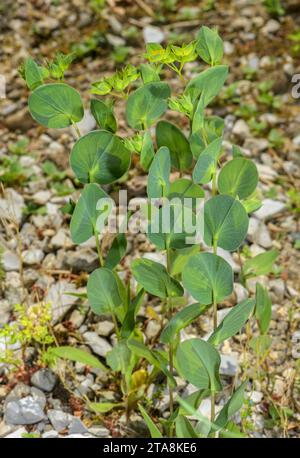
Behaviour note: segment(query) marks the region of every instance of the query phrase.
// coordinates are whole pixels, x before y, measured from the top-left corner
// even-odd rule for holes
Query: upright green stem
[[[212,178],[212,194],[214,197],[217,193],[216,175],[216,171],[214,171]]]
[[[98,254],[100,268],[101,267],[104,265],[104,261],[103,258],[100,244],[99,239],[99,235],[96,231],[95,233],[95,237],[97,250]]]
[[[81,134],[79,129],[76,123],[72,120],[72,125],[74,128],[79,139],[81,136]]]
[[[174,399],[173,388],[170,382],[171,381],[168,382],[169,388],[169,393],[170,401],[169,405],[170,413],[170,417],[172,417],[174,410]],[[171,374],[173,373],[174,365],[173,356],[174,358],[173,351],[174,351],[172,342],[170,342],[169,345],[169,370]],[[167,316],[169,321],[171,319],[173,311],[172,308],[172,298],[168,296],[168,304],[167,302],[168,309]],[[171,267],[171,256],[170,258],[171,253],[169,248],[168,247],[166,252],[167,260],[167,269],[168,273],[170,273]],[[170,436],[172,437],[173,436],[172,425],[170,428]]]
[[[218,323],[217,322],[217,301],[214,293],[213,296],[213,330],[215,331],[217,328]],[[212,392],[211,395],[211,422],[214,422],[215,418],[215,392]],[[213,240],[213,252],[216,256],[217,254],[217,240],[215,237]],[[214,432],[213,435],[214,437]]]

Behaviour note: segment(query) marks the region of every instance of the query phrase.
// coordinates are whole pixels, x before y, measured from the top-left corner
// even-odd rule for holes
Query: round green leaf
[[[129,168],[130,162],[130,153],[125,147],[120,138],[110,132],[103,130],[95,130],[80,138],[75,144],[72,150],[70,160],[71,166],[78,180],[83,183],[93,182],[101,184],[106,184],[114,182],[123,176]]]
[[[97,268],[89,277],[87,288],[88,300],[94,313],[98,314],[115,313],[115,309],[121,305],[123,300],[123,293],[120,288],[120,283],[116,277],[117,274],[106,268]]]
[[[92,183],[85,186],[77,203],[71,219],[70,229],[73,242],[79,244],[86,241],[95,234],[97,219],[101,211],[96,209],[98,201],[103,198],[110,198],[97,184]]]
[[[155,82],[153,83],[148,83],[134,91],[128,98],[126,106],[126,115],[128,124],[134,129],[142,130],[148,128],[161,116],[162,116],[167,109],[167,98],[170,97],[170,89],[166,82]]]
[[[191,166],[192,162],[192,155],[189,143],[187,139],[183,133],[173,124],[169,122],[165,121],[159,121],[156,127],[156,139],[158,148],[164,146],[168,147],[170,153],[172,166],[176,169],[182,171],[187,169]]]
[[[174,198],[187,199],[191,199],[204,198],[205,194],[202,188],[198,185],[194,183],[189,179],[185,178],[180,178],[182,179],[178,179],[171,183],[168,198],[170,199]]]
[[[251,160],[241,157],[237,157],[225,164],[220,173],[218,179],[218,189],[221,194],[226,194],[244,199],[251,195],[254,191],[258,182],[258,172],[256,166]]]
[[[170,186],[169,177],[171,169],[170,155],[167,147],[162,147],[156,153],[149,169],[149,172],[147,184],[147,194],[150,199],[154,199],[164,197],[166,197],[169,191]]]
[[[95,99],[91,99],[91,112],[97,123],[100,128],[115,133],[117,129],[117,123],[112,108],[104,103],[103,101]]]
[[[131,263],[131,267],[132,273],[137,282],[148,292],[153,295],[163,298],[170,296],[183,296],[183,289],[180,284],[168,274],[166,269],[163,265],[148,259],[136,259]]]
[[[221,361],[220,356],[216,349],[210,344],[202,339],[193,339],[187,340],[179,344],[176,356],[176,366],[180,374],[191,383],[198,388],[205,389],[209,389],[213,392],[218,391],[222,389],[219,373],[219,369]]]
[[[248,216],[242,204],[237,200],[230,196],[224,195],[219,195],[210,199],[205,203],[204,210],[204,240],[207,245],[212,246],[216,242],[218,246],[226,250],[231,251],[236,250],[241,244],[245,238],[247,233],[249,221]]]
[[[28,101],[30,113],[35,120],[44,126],[51,128],[64,128],[70,126],[73,122],[77,123],[82,119],[84,112],[82,102],[78,92],[67,84],[59,83],[50,84],[42,85],[35,89],[30,96]]]
[[[218,303],[226,297],[230,295],[233,289],[233,272],[231,267],[222,257],[209,253],[199,253],[192,256],[188,261],[183,271],[182,278],[184,287],[187,289],[194,299],[205,305],[212,304],[215,299]]]

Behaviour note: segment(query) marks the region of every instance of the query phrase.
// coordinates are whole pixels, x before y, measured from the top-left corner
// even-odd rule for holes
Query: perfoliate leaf
[[[224,195],[220,195],[213,197],[206,202],[204,208],[204,240],[207,245],[212,246],[215,242],[217,245],[225,250],[232,251],[237,249],[241,244],[245,238],[247,233],[249,221],[248,216],[242,204],[230,196]]]
[[[189,143],[187,139],[183,133],[173,124],[167,121],[159,121],[156,127],[156,139],[158,148],[164,146],[168,148],[170,153],[171,159],[171,163],[174,168],[181,171],[188,169],[191,165],[192,161],[192,155]]]
[[[100,403],[94,402],[89,402],[88,404],[88,408],[96,413],[105,413],[109,412],[115,408],[123,406],[123,403],[119,403],[103,402],[98,402]]]
[[[120,138],[110,132],[103,130],[95,130],[80,138],[73,147],[70,159],[71,166],[78,180],[83,183],[95,182],[101,184],[106,184],[114,182],[123,176],[127,171],[130,165],[130,153],[125,147]]]
[[[194,338],[194,339],[187,340],[179,344],[176,355],[176,367],[181,375],[192,384],[198,388],[205,389],[209,388],[213,392],[218,391],[222,389],[219,373],[219,369],[221,360],[218,352],[211,344],[203,340]]]
[[[218,179],[218,189],[221,194],[227,194],[241,199],[245,199],[253,193],[258,183],[258,173],[255,164],[250,160],[243,157],[237,157],[227,163],[221,170]]]
[[[272,313],[272,303],[269,295],[267,289],[263,287],[260,283],[256,283],[256,302],[255,315],[257,319],[261,333],[263,334],[267,332],[270,324]]]
[[[79,93],[74,89],[66,84],[60,83],[53,83],[39,86],[32,93],[29,98],[28,104],[30,113],[35,120],[44,126],[51,128],[64,128],[70,126],[73,122],[76,123],[82,119],[84,113],[81,99]]]
[[[113,111],[112,107],[110,107],[100,100],[92,99],[91,102],[91,112],[97,123],[100,128],[115,133],[117,129],[117,123]]]
[[[121,286],[116,273],[106,268],[101,267],[93,271],[89,278],[87,286],[88,300],[94,313],[99,314],[103,314],[108,313],[115,314],[117,309],[122,303],[124,299],[124,290]]]
[[[137,259],[132,262],[131,267],[132,272],[134,277],[139,284],[149,293],[159,297],[164,298],[170,296],[174,297],[183,295],[183,289],[179,283],[168,274],[166,269],[163,265],[148,259]]]
[[[224,120],[217,116],[211,116],[209,117],[205,117],[203,123],[203,129],[194,131],[191,135],[189,139],[190,145],[194,158],[197,159],[203,152],[206,147],[206,145],[210,145],[215,139],[223,137],[224,124]]]
[[[182,277],[184,286],[194,298],[202,304],[208,305],[213,303],[214,298],[218,302],[222,301],[225,297],[230,295],[233,289],[233,274],[231,266],[221,257],[210,253],[199,253],[190,257],[184,269]]]
[[[217,138],[205,148],[198,158],[198,159],[193,171],[193,181],[196,183],[206,184],[211,180],[213,173],[215,173],[217,162],[220,156],[222,147],[222,138]]]
[[[153,160],[155,155],[154,148],[150,133],[147,130],[144,134],[142,142],[142,146],[140,154],[140,161],[141,165],[145,171],[148,171]]]
[[[71,237],[73,242],[79,244],[86,241],[96,233],[96,226],[98,215],[100,217],[101,211],[97,209],[97,204],[100,199],[109,199],[109,197],[96,183],[86,184],[73,212],[70,225]]]
[[[169,151],[167,147],[161,147],[157,152],[151,164],[149,171],[147,186],[147,194],[150,199],[157,198],[166,197],[169,192],[170,186],[169,178],[171,169],[171,164]]]
[[[146,84],[130,94],[127,100],[126,109],[126,115],[128,124],[134,129],[144,130],[148,128],[161,116],[162,116],[167,109],[167,99],[170,95],[170,89],[166,82],[155,82]]]
[[[245,277],[249,278],[267,274],[271,272],[273,268],[274,263],[276,260],[279,254],[278,250],[272,248],[272,250],[262,253],[254,257],[246,260],[243,267],[243,273]]]
[[[44,79],[46,75],[45,74],[46,69],[39,66],[33,59],[29,57],[25,60],[24,67],[24,77],[27,85],[30,90],[33,90],[43,84]]]
[[[192,425],[187,418],[182,415],[179,415],[176,419],[175,425],[176,427],[176,438],[197,438],[199,437],[194,429]]]
[[[223,43],[216,29],[211,29],[205,26],[202,26],[197,36],[196,49],[199,56],[207,63],[211,65],[217,65],[222,62],[223,54]]]
[[[184,308],[175,314],[168,323],[162,332],[160,338],[161,342],[166,343],[170,343],[175,337],[179,332],[179,331],[187,326],[195,319],[207,310],[208,306],[197,303],[188,306]]]
[[[48,350],[50,354],[60,358],[82,363],[91,367],[98,368],[105,371],[109,370],[103,365],[99,359],[86,351],[76,348],[69,346],[61,346],[59,347],[55,347]]]
[[[220,91],[223,86],[228,74],[228,67],[225,65],[218,65],[203,71],[197,76],[190,81],[186,87],[184,94],[190,94],[190,95],[194,104],[198,99],[201,94],[202,95],[203,101],[203,106],[206,107]]]
[[[235,335],[244,325],[253,311],[255,304],[255,300],[251,299],[246,299],[233,307],[225,317],[210,337],[209,342],[217,346],[225,340]]]
[[[215,422],[220,428],[224,428],[232,416],[241,409],[244,401],[244,395],[245,389],[247,385],[247,381],[245,381],[237,388],[231,397],[226,403],[218,415]]]
[[[119,233],[114,239],[106,257],[105,262],[105,267],[106,267],[112,270],[118,265],[124,256],[126,252],[127,246],[127,242],[126,235],[123,233]]]
[[[155,82],[159,82],[160,80],[159,72],[160,68],[152,64],[141,64],[140,69],[142,79],[144,84]]]

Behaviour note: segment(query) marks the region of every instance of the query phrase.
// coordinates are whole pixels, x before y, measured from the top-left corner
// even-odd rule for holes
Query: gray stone
[[[233,353],[229,354],[221,354],[221,358],[220,373],[222,375],[233,377],[236,375],[238,368],[238,361],[237,356]]]
[[[78,123],[77,122],[77,127],[79,128],[81,135],[84,135],[95,129],[96,125],[96,123],[95,119],[92,115],[91,111],[89,109],[85,109],[87,110],[84,110],[84,116],[82,120]],[[73,127],[72,126],[73,133],[74,131],[75,136],[77,135]]]
[[[82,325],[84,321],[86,316],[86,312],[76,309],[74,310],[73,310],[70,316],[69,320],[76,329],[78,328]]]
[[[55,30],[59,27],[59,21],[56,19],[49,16],[45,16],[45,19],[38,21],[35,25],[35,29],[36,33],[44,37],[48,36]]]
[[[250,400],[254,403],[257,404],[261,402],[263,398],[263,393],[259,391],[253,391],[250,396]]]
[[[96,332],[84,332],[83,336],[87,344],[88,345],[92,348],[93,352],[102,357],[105,357],[107,353],[111,350],[112,350],[112,346],[104,339],[98,336]]]
[[[40,389],[46,392],[51,392],[54,388],[57,381],[57,376],[49,369],[40,369],[32,375],[31,380],[31,384]]]
[[[44,412],[39,403],[37,399],[32,396],[28,396],[18,400],[9,401],[6,405],[5,410],[5,422],[9,424],[22,425],[33,424],[37,423],[45,418]]]
[[[233,128],[232,133],[236,136],[243,140],[250,135],[250,131],[248,126],[246,122],[244,120],[240,119],[234,124]]]
[[[104,427],[100,426],[94,426],[90,428],[88,430],[93,436],[105,438],[103,437],[109,437],[110,433],[108,429]]]
[[[53,236],[51,240],[51,244],[55,249],[60,248],[70,248],[74,245],[73,244],[70,238],[67,234],[65,229],[59,229],[57,233]]]
[[[44,252],[40,249],[29,249],[31,250],[26,250],[24,251],[22,256],[23,258],[24,264],[29,265],[33,265],[40,264],[44,257]]]
[[[97,253],[93,249],[89,248],[80,248],[75,251],[71,253],[66,253],[64,257],[64,265],[71,269],[75,272],[80,272],[84,271],[89,273],[95,270],[99,265],[99,261]]]
[[[161,43],[165,38],[164,33],[160,28],[152,26],[153,25],[149,25],[145,27],[144,26],[143,33],[145,43]]]
[[[5,300],[0,300],[0,311],[1,309],[0,318],[0,327],[9,322],[10,317],[12,309],[12,307],[11,303],[7,300],[3,299]]]
[[[62,431],[69,427],[69,425],[72,421],[73,417],[72,415],[62,411],[61,410],[49,409],[47,412],[48,417],[53,428],[58,432]]]
[[[269,285],[270,291],[273,292],[274,295],[277,302],[280,303],[283,301],[285,292],[285,284],[283,280],[281,279],[273,279],[275,280],[270,280]]]
[[[283,202],[277,201],[270,199],[264,199],[262,202],[262,206],[259,210],[254,213],[255,217],[261,220],[266,220],[270,219],[285,210],[286,206]]]
[[[6,439],[10,439],[8,438],[14,439],[23,438],[25,433],[26,434],[27,434],[27,430],[23,427],[20,427],[22,428],[19,428],[5,436]]]
[[[20,221],[21,223],[23,210],[25,209],[25,205],[24,198],[13,189],[8,187],[5,191],[5,198],[0,198],[0,212],[1,216],[10,220],[15,220],[19,225]]]
[[[3,252],[2,257],[2,264],[3,268],[6,272],[13,271],[19,271],[20,265],[19,258],[16,253],[7,250]]]
[[[234,283],[234,292],[236,296],[237,301],[238,303],[248,298],[248,291],[244,286],[239,283]]]
[[[107,320],[105,321],[101,321],[96,324],[95,329],[95,330],[99,336],[108,337],[114,330],[114,325],[111,321],[107,321]]]
[[[156,337],[160,331],[161,329],[161,324],[154,320],[150,320],[147,325],[145,332],[145,334],[149,340],[150,340]]]
[[[265,35],[273,34],[277,32],[280,28],[280,23],[277,21],[273,19],[270,19],[265,25],[262,29],[262,33]]]
[[[50,200],[51,196],[51,192],[48,190],[41,190],[34,194],[33,197],[32,196],[34,202],[39,205],[44,205]]]
[[[49,430],[51,431],[47,431],[42,434],[42,438],[58,438],[58,432],[54,430]]]
[[[76,302],[77,298],[67,293],[72,293],[76,292],[76,288],[73,283],[71,283],[66,280],[62,280],[50,286],[49,290],[45,298],[45,303],[52,303],[52,321],[54,325],[61,320],[68,311]]]

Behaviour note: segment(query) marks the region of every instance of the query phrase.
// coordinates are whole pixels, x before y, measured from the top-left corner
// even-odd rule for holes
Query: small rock
[[[257,404],[261,402],[263,398],[263,393],[258,391],[253,391],[250,396],[250,400],[254,403]]]
[[[43,36],[44,37],[48,37],[55,30],[59,27],[59,22],[57,19],[49,17],[50,16],[45,16],[45,19],[36,22],[35,27],[35,32],[39,35]]]
[[[234,292],[236,296],[237,303],[238,303],[248,298],[248,291],[244,286],[239,283],[234,283]]]
[[[76,292],[76,288],[74,284],[69,282],[65,280],[62,280],[50,286],[49,290],[45,298],[45,303],[52,303],[52,321],[54,325],[61,320],[68,311],[76,302],[77,298],[67,293],[72,293]]]
[[[60,248],[70,248],[74,245],[64,229],[59,229],[57,233],[53,236],[51,240],[51,244],[55,249]]]
[[[273,396],[279,399],[283,397],[286,391],[286,382],[282,379],[278,377],[275,378],[275,383],[273,389]]]
[[[24,425],[37,423],[45,418],[44,413],[38,401],[32,396],[28,396],[18,400],[10,401],[6,404],[5,413],[5,422],[9,424]]]
[[[25,250],[23,253],[23,260],[24,264],[29,265],[33,265],[40,264],[44,257],[44,254],[42,250],[40,249],[31,249],[29,250]]]
[[[84,116],[80,122],[78,123],[77,124],[78,129],[79,128],[81,135],[84,135],[95,129],[96,125],[96,123],[95,119],[92,115],[91,111],[89,110],[84,110]],[[75,138],[76,137],[76,133],[73,127],[72,127]]]
[[[145,332],[146,337],[150,340],[156,337],[160,331],[161,330],[161,326],[158,322],[154,320],[150,320],[147,325]]]
[[[276,303],[280,303],[279,304],[283,301],[285,292],[285,284],[283,280],[281,279],[273,279],[275,280],[270,280],[269,285],[270,291],[273,292],[276,300]]]
[[[9,251],[4,251],[2,255],[2,264],[3,268],[6,272],[15,271],[19,271],[20,265],[19,259],[17,255],[13,252]]]
[[[34,194],[32,198],[35,203],[39,205],[44,205],[50,200],[51,196],[51,192],[47,190],[43,191],[38,191],[38,192]]]
[[[269,145],[269,144],[268,140],[264,139],[256,138],[247,138],[243,146],[244,146],[244,148],[248,149],[253,153],[255,154],[260,153],[268,149]]]
[[[22,438],[25,436],[23,435],[28,433],[26,429],[23,427],[22,427],[5,436],[6,440],[8,438],[17,439]]]
[[[58,438],[58,432],[54,430],[49,430],[51,431],[47,431],[42,434],[42,438]]]
[[[75,251],[71,253],[66,253],[63,261],[65,266],[72,269],[73,271],[78,273],[83,271],[89,273],[95,270],[99,265],[99,261],[97,253],[93,249],[89,248],[80,248]]]
[[[261,30],[264,35],[273,34],[277,32],[280,28],[280,23],[277,21],[273,19],[270,19]]]
[[[41,369],[36,372],[35,372],[31,378],[31,384],[40,389],[46,392],[51,392],[54,388],[57,381],[57,376],[49,369]]]
[[[154,27],[154,26],[149,25],[145,27],[144,26],[143,33],[145,43],[160,43],[164,41],[165,37],[164,32],[160,29],[158,27]]]
[[[224,41],[223,46],[224,44],[224,54],[227,55],[232,55],[234,53],[235,49],[234,45],[230,42],[228,41]]]
[[[5,191],[5,198],[0,198],[0,210],[1,216],[8,219],[8,220],[12,219],[19,223],[21,223],[23,210],[25,209],[25,205],[24,198],[13,189],[8,187]]]
[[[250,130],[247,124],[244,120],[241,119],[237,121],[236,122],[233,127],[232,133],[236,136],[243,140],[250,135]]]
[[[220,373],[222,375],[233,377],[236,375],[239,366],[237,357],[235,354],[231,353],[232,354],[221,354],[221,358]]]
[[[108,437],[109,437],[110,434],[108,429],[104,427],[100,426],[94,426],[90,428],[89,429],[88,431],[93,435],[97,437],[103,437],[101,438]]]
[[[84,332],[83,336],[87,344],[88,345],[92,348],[93,352],[102,357],[105,357],[107,353],[111,350],[112,350],[112,346],[104,339],[98,336],[96,332]]]
[[[64,430],[68,427],[72,420],[72,415],[64,412],[60,410],[50,409],[47,412],[47,414],[51,424],[56,431],[59,432]]]
[[[85,321],[86,313],[83,312],[83,311],[75,309],[71,314],[69,321],[71,322],[75,329],[80,328],[80,327],[83,323]]]
[[[259,219],[260,220],[266,220],[270,219],[280,213],[284,211],[286,207],[284,203],[270,199],[263,199],[261,208],[254,213],[255,217]]]
[[[95,327],[95,330],[99,336],[108,337],[114,330],[114,324],[110,321],[101,321],[97,323]]]

